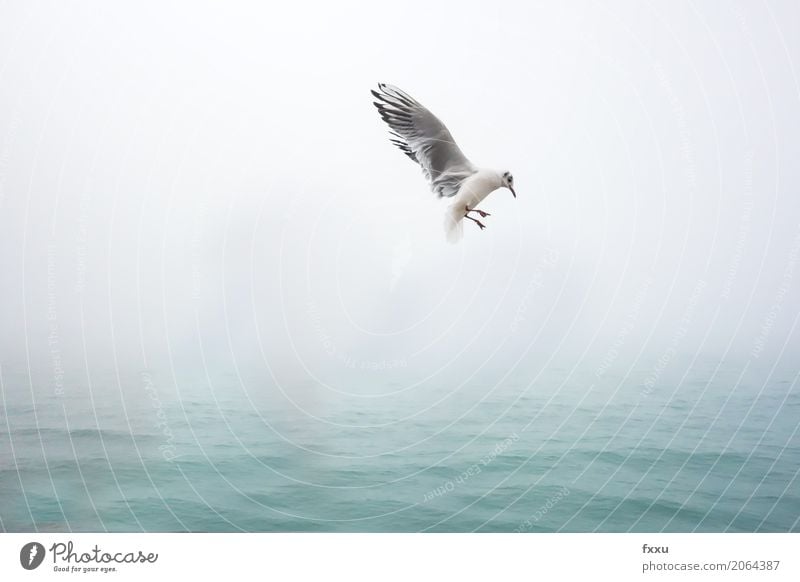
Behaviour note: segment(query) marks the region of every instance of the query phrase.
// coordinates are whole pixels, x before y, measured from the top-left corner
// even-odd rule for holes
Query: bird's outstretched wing
[[[378,109],[382,118],[391,128],[392,142],[413,160],[420,165],[434,192],[441,197],[452,197],[457,193],[462,181],[477,171],[476,167],[466,158],[443,123],[426,108],[407,94],[396,87],[386,84],[378,84],[378,91],[373,90],[372,94],[377,100],[374,104]]]

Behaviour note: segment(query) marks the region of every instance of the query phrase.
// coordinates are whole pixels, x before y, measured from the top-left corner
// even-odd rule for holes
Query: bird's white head
[[[501,181],[502,187],[508,188],[512,193],[512,194],[516,199],[516,194],[514,188],[514,180],[513,176],[510,171],[506,171],[502,174]]]

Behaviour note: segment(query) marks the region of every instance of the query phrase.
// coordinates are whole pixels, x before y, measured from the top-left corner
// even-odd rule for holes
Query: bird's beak
[[[513,187],[509,185],[508,187],[514,197],[515,198],[516,198],[516,194],[514,189]]]

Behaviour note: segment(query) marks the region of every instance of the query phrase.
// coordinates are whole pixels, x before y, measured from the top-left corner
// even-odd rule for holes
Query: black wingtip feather
[[[373,105],[377,108],[382,119],[391,129],[389,133],[394,139],[390,138],[390,142],[397,147],[413,161],[418,163],[417,157],[401,132],[412,130],[412,108],[416,106],[414,100],[408,95],[396,88],[385,83],[378,83],[378,91],[373,89],[369,92],[378,101],[373,101]]]

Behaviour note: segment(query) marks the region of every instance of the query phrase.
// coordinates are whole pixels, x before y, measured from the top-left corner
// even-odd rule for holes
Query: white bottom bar
[[[173,580],[196,576],[208,579],[243,580],[298,580],[331,579],[380,581],[433,580],[749,580],[800,581],[800,536],[792,534],[97,534],[3,534],[0,538],[0,580]],[[22,563],[34,564],[41,561],[35,569],[27,570]]]

